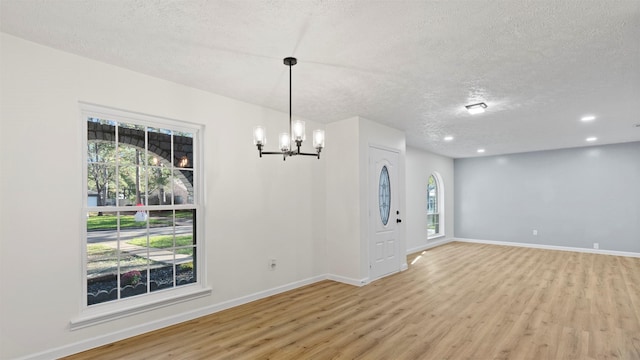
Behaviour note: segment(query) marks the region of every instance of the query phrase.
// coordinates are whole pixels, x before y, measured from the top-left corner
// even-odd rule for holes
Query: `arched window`
[[[442,226],[443,220],[441,215],[442,207],[442,188],[439,174],[435,173],[428,178],[427,195],[427,228],[428,238],[432,238],[444,235]]]

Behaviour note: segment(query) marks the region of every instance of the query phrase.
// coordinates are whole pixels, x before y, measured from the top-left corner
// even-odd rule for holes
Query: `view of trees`
[[[87,172],[87,179],[89,194],[89,204],[95,206],[122,206],[142,204],[147,205],[171,204],[173,195],[179,199],[187,198],[191,195],[184,182],[185,178],[178,169],[172,172],[170,160],[139,147],[124,143],[115,143],[115,124],[98,119],[91,119],[108,129],[102,136],[105,140],[89,140],[87,150],[88,167]],[[144,143],[144,127],[132,128],[126,124],[118,124],[118,132],[130,131],[135,139]],[[148,133],[171,138],[171,132],[167,130],[149,129]],[[191,167],[185,155],[179,163],[174,165],[182,168]],[[158,147],[167,145],[166,139],[163,143],[152,144]],[[191,137],[190,134],[182,134],[172,136]]]
[[[180,286],[196,282],[196,256],[197,250],[195,220],[195,207],[193,183],[194,174],[193,157],[194,133],[173,131],[164,127],[155,127],[88,116],[87,121],[86,165],[87,197],[86,258],[87,304],[91,305]],[[142,209],[135,205],[146,205]]]

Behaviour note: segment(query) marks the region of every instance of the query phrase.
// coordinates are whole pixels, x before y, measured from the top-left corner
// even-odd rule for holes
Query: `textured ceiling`
[[[305,1],[275,0],[235,1],[29,0],[1,0],[0,17],[2,31],[31,41],[240,100],[288,112],[288,68],[281,63],[284,56],[296,56],[299,61],[293,69],[293,114],[325,124],[358,115],[406,131],[408,144],[455,158],[477,156],[476,149],[485,148],[485,155],[585,146],[587,136],[598,136],[597,144],[640,141],[640,40],[640,0],[620,1],[615,0],[409,1]],[[488,104],[486,113],[473,116],[465,112],[464,105],[482,101]],[[595,114],[596,120],[585,124],[579,119],[584,115]],[[451,142],[442,140],[447,135],[455,137]]]

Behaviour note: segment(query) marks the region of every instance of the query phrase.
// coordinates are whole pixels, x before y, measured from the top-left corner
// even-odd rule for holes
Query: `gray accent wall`
[[[454,160],[454,200],[454,237],[474,239],[593,249],[596,242],[600,249],[640,253],[640,142],[484,157],[459,159]]]

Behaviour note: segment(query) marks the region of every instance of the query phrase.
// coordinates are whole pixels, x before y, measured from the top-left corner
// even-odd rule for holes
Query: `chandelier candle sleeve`
[[[287,133],[281,133],[279,139],[280,137],[279,145],[280,143],[280,149],[284,154],[284,152],[288,152],[290,149],[290,141],[289,134]]]
[[[261,126],[258,126],[254,127],[254,145],[265,145],[266,143],[266,137],[265,128]]]
[[[292,125],[293,139],[293,140],[297,142],[306,140],[305,127],[305,122],[301,120],[295,120]]]
[[[319,153],[322,148],[324,148],[325,139],[325,135],[324,130],[316,129],[318,130],[314,130],[313,135],[313,146],[318,152]]]

